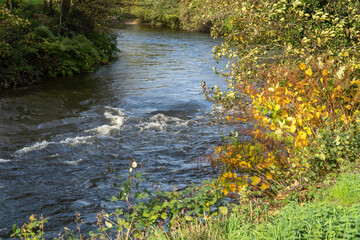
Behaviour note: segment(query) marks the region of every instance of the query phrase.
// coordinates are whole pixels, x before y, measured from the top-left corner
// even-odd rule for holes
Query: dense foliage
[[[330,1],[283,0],[279,1],[211,1],[203,0],[204,18],[213,22],[212,36],[223,36],[224,43],[215,49],[215,57],[231,59],[226,68],[221,71],[228,84],[228,89],[224,91],[216,87],[208,89],[204,86],[210,100],[223,107],[228,121],[236,125],[239,133],[251,137],[250,141],[239,141],[238,135],[228,138],[228,143],[217,148],[215,161],[224,173],[219,179],[224,185],[224,191],[241,191],[243,187],[261,191],[267,196],[278,197],[286,189],[300,189],[321,181],[331,172],[337,171],[347,164],[359,160],[359,135],[360,60],[360,13],[359,2],[346,0]]]
[[[138,0],[134,1],[124,0],[122,3],[121,12],[120,16],[127,20],[136,19],[143,23],[149,23],[153,25],[174,28],[178,28],[193,31],[204,31],[209,32],[210,28],[210,21],[201,22],[198,17],[202,15],[201,2],[193,0]]]
[[[103,31],[98,30],[95,26],[104,16],[98,12],[102,12],[102,7],[97,10],[95,7],[91,9],[92,13],[87,13],[87,8],[80,4],[73,7],[70,11],[68,21],[60,24],[58,20],[59,15],[55,12],[44,12],[42,5],[28,3],[22,5],[18,8],[12,10],[0,5],[0,70],[2,77],[0,81],[0,88],[4,88],[15,87],[36,82],[49,77],[71,75],[75,73],[85,72],[89,72],[93,70],[95,66],[99,64],[108,63],[116,51],[116,46],[115,39],[109,34]],[[96,14],[91,17],[83,17],[91,14]]]

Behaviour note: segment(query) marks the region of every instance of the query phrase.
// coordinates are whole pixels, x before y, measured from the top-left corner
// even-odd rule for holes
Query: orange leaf
[[[306,65],[304,63],[300,63],[302,64],[299,64],[299,66],[301,70],[305,70],[306,69]]]

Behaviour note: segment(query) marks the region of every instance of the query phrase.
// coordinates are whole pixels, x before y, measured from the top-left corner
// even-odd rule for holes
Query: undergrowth
[[[90,72],[98,65],[109,63],[111,59],[115,57],[117,49],[116,43],[114,37],[110,34],[106,32],[94,29],[87,23],[84,23],[84,19],[80,22],[80,17],[84,18],[83,10],[74,7],[70,13],[77,11],[78,17],[73,16],[68,23],[59,24],[59,14],[55,8],[52,12],[45,11],[40,3],[24,3],[24,4],[10,10],[4,5],[0,3],[0,72],[2,76],[0,80],[0,88],[10,88],[22,86],[57,76],[69,76],[77,73]],[[66,27],[66,31],[62,30]]]

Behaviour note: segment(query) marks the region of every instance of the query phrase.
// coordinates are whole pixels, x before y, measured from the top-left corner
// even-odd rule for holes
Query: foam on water
[[[45,140],[41,142],[36,142],[36,143],[29,147],[25,147],[21,149],[16,151],[14,154],[15,155],[22,155],[33,151],[40,150],[44,149],[45,148],[50,144],[53,142],[48,142]]]
[[[12,160],[6,159],[1,159],[0,157],[0,163],[4,163],[9,162]]]
[[[66,138],[66,139],[59,142],[49,142],[45,140],[41,142],[37,142],[31,146],[22,148],[22,149],[15,151],[13,155],[16,156],[18,156],[26,154],[33,151],[37,151],[45,149],[48,146],[52,144],[58,144],[70,146],[70,147],[82,144],[93,144],[89,140],[93,138],[93,136],[88,136],[80,137],[78,136],[74,138]]]
[[[78,137],[80,136],[73,138],[68,138],[59,142],[61,144],[69,145],[70,146],[75,146],[81,144],[91,144],[93,143],[88,141],[94,137],[90,136]]]
[[[186,126],[189,124],[189,120],[184,120],[174,117],[167,116],[163,114],[160,113],[155,115],[151,117],[149,122],[139,124],[138,127],[139,127],[141,132],[147,130],[157,130],[161,132],[165,131],[166,129],[169,125],[180,126]]]
[[[111,125],[106,124],[93,129],[86,131],[89,132],[96,132],[101,136],[108,136],[110,135],[112,131],[119,131],[124,124],[125,120],[125,115],[122,111],[121,109],[109,107],[105,107],[104,117],[109,120]]]
[[[82,159],[78,159],[80,160],[72,161],[66,161],[63,163],[70,165],[76,166],[84,160]]]

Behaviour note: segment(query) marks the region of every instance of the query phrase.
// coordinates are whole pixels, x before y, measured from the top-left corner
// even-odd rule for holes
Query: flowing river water
[[[141,26],[130,26],[125,29],[119,30],[118,45],[120,49],[119,58],[110,65],[100,67],[95,73],[53,80],[34,86],[12,90],[0,91],[0,239],[10,235],[14,223],[20,225],[27,221],[31,214],[41,214],[49,218],[47,231],[59,231],[63,226],[74,227],[75,211],[80,212],[84,223],[84,229],[91,228],[96,222],[96,213],[103,209],[112,210],[117,207],[121,207],[121,203],[110,203],[109,198],[118,192],[112,185],[113,177],[106,171],[108,162],[120,176],[120,181],[127,176],[130,159],[134,158],[142,163],[153,179],[159,182],[163,189],[169,189],[175,185],[181,188],[192,182],[197,183],[209,175],[205,172],[192,170],[198,165],[195,160],[221,139],[217,127],[209,124],[214,115],[210,103],[206,102],[201,87],[201,81],[205,80],[209,85],[220,84],[221,80],[211,71],[215,63],[212,57],[212,47],[219,43],[206,34],[184,32]]]

